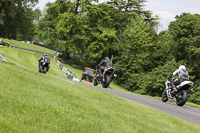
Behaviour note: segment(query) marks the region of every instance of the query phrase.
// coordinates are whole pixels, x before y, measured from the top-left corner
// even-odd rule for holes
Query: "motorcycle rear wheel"
[[[176,104],[179,106],[183,106],[186,102],[188,98],[188,94],[186,90],[182,90],[177,93],[178,96],[176,98]]]
[[[103,88],[107,88],[109,85],[111,81],[111,78],[108,74],[105,78],[105,81],[103,85],[102,86]]]

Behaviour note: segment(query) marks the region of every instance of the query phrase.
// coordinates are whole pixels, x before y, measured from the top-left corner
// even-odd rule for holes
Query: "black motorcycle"
[[[173,83],[175,79],[171,78],[173,77],[168,76],[167,80],[165,84],[166,87],[162,95],[162,100],[163,102],[167,102],[170,99],[174,99],[174,98],[176,99],[176,103],[178,106],[182,106],[186,103],[188,98],[188,94],[192,93],[195,90],[192,87],[194,83],[191,81],[184,81],[180,84],[176,86],[177,90],[175,93],[173,90]]]
[[[105,67],[105,69],[102,75],[97,74],[97,75],[94,80],[93,85],[96,86],[99,84],[102,84],[102,87],[105,88],[109,87],[109,86],[113,79],[117,77],[116,73],[115,75],[114,73],[115,69],[111,67]],[[97,70],[96,71],[97,73]]]
[[[39,72],[42,73],[46,74],[46,71],[47,73],[50,67],[50,59],[48,58],[44,58],[46,59],[39,60]]]

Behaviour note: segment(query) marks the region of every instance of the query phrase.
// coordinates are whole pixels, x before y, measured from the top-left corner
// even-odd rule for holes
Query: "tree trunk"
[[[70,52],[69,54],[68,49],[65,49],[65,51],[63,53],[62,59],[65,60],[71,59],[70,58]]]

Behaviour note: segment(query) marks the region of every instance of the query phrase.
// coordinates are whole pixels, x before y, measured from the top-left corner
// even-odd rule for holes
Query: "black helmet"
[[[108,60],[109,60],[109,56],[108,58],[107,56],[103,59]]]

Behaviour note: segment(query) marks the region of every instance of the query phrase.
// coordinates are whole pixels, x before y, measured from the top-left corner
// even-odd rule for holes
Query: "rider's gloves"
[[[167,75],[167,79],[171,79],[173,75],[173,73],[171,73],[168,77]]]

